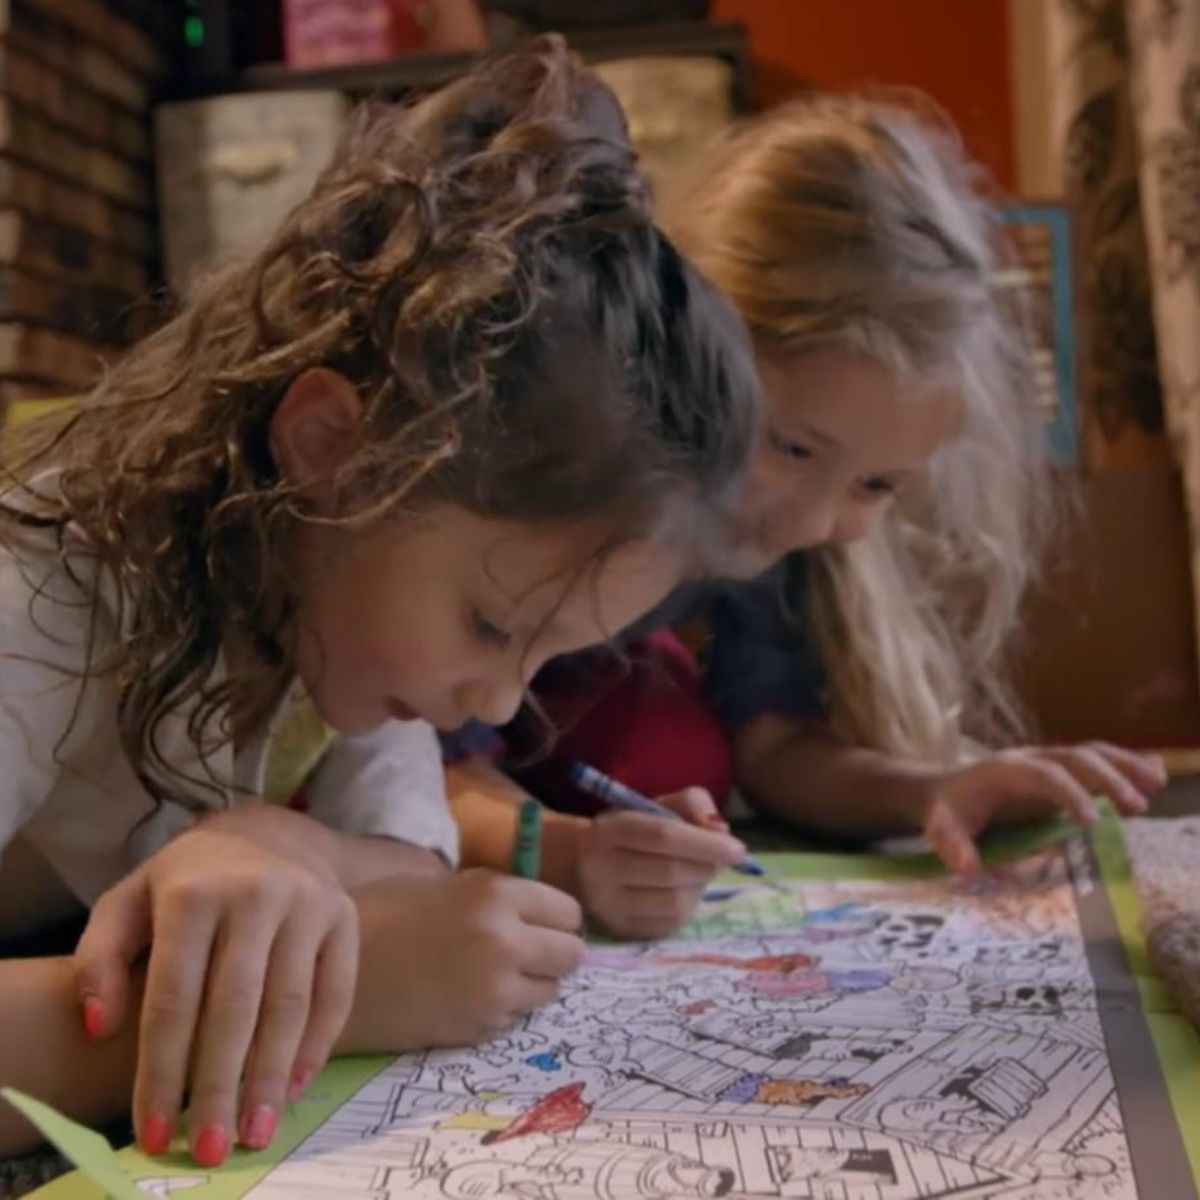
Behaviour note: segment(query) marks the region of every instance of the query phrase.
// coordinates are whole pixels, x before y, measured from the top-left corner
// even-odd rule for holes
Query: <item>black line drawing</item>
[[[693,1197],[894,1200],[1006,1197],[1010,1200],[1136,1200],[1139,1194],[1078,917],[1067,854],[1059,847],[1005,867],[1004,882],[964,889],[945,882],[799,882],[786,889],[750,888],[705,914],[680,936],[658,944],[596,946],[559,1001],[485,1047],[405,1056],[379,1074],[246,1194],[248,1200],[350,1197],[374,1200],[689,1200]]]

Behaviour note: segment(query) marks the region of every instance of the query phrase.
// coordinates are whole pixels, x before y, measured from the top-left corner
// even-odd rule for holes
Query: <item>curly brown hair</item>
[[[651,221],[646,187],[635,167],[619,106],[606,89],[549,36],[493,62],[413,105],[370,105],[359,113],[311,195],[290,214],[266,245],[202,281],[177,316],[127,355],[74,413],[32,425],[7,452],[10,496],[0,512],[0,538],[12,545],[35,527],[58,534],[51,569],[67,568],[96,607],[103,577],[116,585],[118,639],[88,647],[86,676],[110,671],[119,684],[118,726],[124,750],[150,794],[186,800],[155,741],[163,717],[188,702],[196,745],[216,716],[223,740],[266,721],[292,676],[290,625],[296,602],[288,549],[297,522],[319,519],[277,470],[267,440],[272,413],[291,381],[309,367],[334,368],[358,389],[364,406],[355,441],[335,482],[334,521],[358,524],[397,515],[434,500],[460,504],[481,515],[525,521],[602,518],[619,538],[650,531],[682,497],[714,526],[737,486],[754,437],[758,397],[751,353],[734,311],[691,270]],[[253,648],[252,665],[214,676],[224,644],[232,634]],[[82,547],[97,574],[72,566]]]

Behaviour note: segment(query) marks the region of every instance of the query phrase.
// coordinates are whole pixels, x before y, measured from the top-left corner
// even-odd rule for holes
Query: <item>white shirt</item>
[[[0,911],[26,900],[13,892],[31,875],[30,863],[48,866],[75,896],[87,905],[196,817],[174,801],[157,806],[135,775],[121,745],[116,721],[117,691],[111,676],[80,679],[86,663],[91,611],[86,595],[61,565],[27,552],[0,548]],[[363,736],[337,738],[305,785],[312,816],[348,833],[389,837],[435,851],[452,864],[457,860],[457,832],[446,803],[440,749],[434,729],[423,722],[390,722]],[[270,738],[268,730],[235,755],[229,744],[202,757],[187,733],[187,710],[167,715],[157,741],[165,758],[191,781],[186,791],[203,807],[215,808],[260,794]],[[115,631],[112,605],[103,606],[93,661],[102,663]],[[81,554],[77,573],[86,581],[95,571]]]

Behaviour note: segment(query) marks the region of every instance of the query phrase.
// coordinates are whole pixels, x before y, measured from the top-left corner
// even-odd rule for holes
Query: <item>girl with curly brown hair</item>
[[[662,600],[719,538],[756,434],[756,377],[740,322],[653,226],[614,98],[551,39],[485,67],[413,106],[367,110],[317,185],[265,246],[204,282],[179,315],[117,365],[83,406],[9,445],[0,534],[0,742],[8,775],[0,794],[0,932],[29,933],[80,904],[95,906],[75,960],[0,962],[0,1017],[7,1029],[0,1074],[92,1120],[118,1109],[136,1060],[133,1113],[143,1149],[165,1151],[187,1088],[191,1154],[205,1165],[223,1161],[233,1140],[258,1148],[271,1141],[280,1110],[335,1047],[363,1050],[454,1043],[485,1035],[546,1000],[580,955],[578,904],[540,883],[445,871],[456,855],[431,727],[507,720],[543,661],[602,640]],[[289,800],[305,779],[306,814],[252,800]],[[24,1135],[0,1118],[0,1143],[14,1148]],[[716,854],[734,862],[743,848],[721,836]],[[145,975],[127,969],[149,945]],[[140,1039],[128,1033],[140,992]]]

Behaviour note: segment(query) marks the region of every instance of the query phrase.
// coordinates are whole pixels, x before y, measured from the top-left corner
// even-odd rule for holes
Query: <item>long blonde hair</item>
[[[798,616],[824,665],[829,719],[838,735],[887,752],[952,762],[975,740],[1008,741],[1024,734],[1024,719],[1004,670],[1024,598],[1037,572],[1052,508],[1022,308],[1012,291],[997,286],[1006,251],[979,175],[947,121],[907,99],[813,93],[772,111],[735,132],[702,168],[696,183],[680,197],[675,231],[685,252],[731,298],[750,327],[760,357],[834,348],[868,356],[906,380],[949,379],[962,400],[962,431],[863,542],[805,552],[792,579],[802,581]]]

